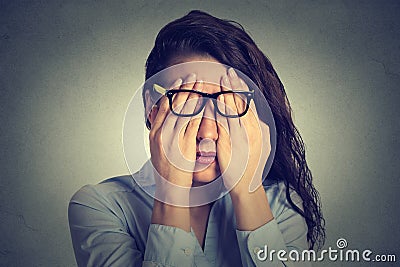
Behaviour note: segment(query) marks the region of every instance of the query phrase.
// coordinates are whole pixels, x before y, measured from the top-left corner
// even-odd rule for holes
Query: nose
[[[212,103],[208,103],[205,107],[204,113],[200,123],[199,128],[197,135],[197,140],[200,141],[206,139],[210,139],[216,141],[218,138],[218,134],[216,122],[214,118],[214,114],[212,106]]]

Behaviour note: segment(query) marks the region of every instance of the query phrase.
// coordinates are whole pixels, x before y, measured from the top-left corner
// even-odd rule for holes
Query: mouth
[[[216,153],[214,152],[210,152],[198,151],[196,154],[196,162],[200,164],[204,164],[209,165],[213,163],[215,161],[216,157]]]

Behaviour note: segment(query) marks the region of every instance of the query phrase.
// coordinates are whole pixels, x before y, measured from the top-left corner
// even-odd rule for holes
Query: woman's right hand
[[[149,136],[151,159],[153,165],[155,169],[156,184],[157,190],[161,187],[167,188],[172,184],[181,187],[191,187],[196,158],[196,138],[201,120],[202,113],[192,117],[182,117],[174,115],[170,110],[168,98],[164,95],[159,102],[159,106],[152,109],[151,115],[154,119],[152,125]],[[179,110],[183,109],[186,112],[192,112],[195,108],[197,104],[197,94],[185,93],[181,93],[174,98],[173,104]],[[203,88],[203,83],[196,80],[196,76],[192,73],[184,82],[180,79],[176,80],[171,89],[185,89],[201,91]]]
[[[187,232],[190,232],[190,213],[188,207],[190,203],[189,193],[192,185],[193,173],[195,165],[196,155],[196,138],[202,115],[191,117],[181,117],[174,115],[170,110],[168,98],[164,96],[160,100],[159,107],[152,110],[151,118],[152,124],[149,136],[150,145],[151,159],[154,169],[154,174],[156,185],[155,199],[153,209],[151,222],[155,224],[167,225],[183,229]],[[188,112],[193,111],[197,104],[196,94],[185,93],[174,98],[174,104]],[[183,84],[180,78],[173,84],[172,89],[185,89],[202,90],[202,82],[196,82],[196,75],[190,75]]]

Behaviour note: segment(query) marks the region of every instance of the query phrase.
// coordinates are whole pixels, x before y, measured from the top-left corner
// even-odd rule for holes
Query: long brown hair
[[[146,63],[146,80],[168,66],[171,59],[182,54],[188,53],[213,57],[221,63],[236,68],[251,78],[263,93],[269,104],[274,117],[277,134],[277,144],[274,161],[266,180],[284,181],[286,188],[286,198],[293,208],[304,217],[308,227],[307,237],[310,249],[321,248],[325,239],[325,221],[322,214],[319,194],[312,184],[312,175],[308,167],[305,156],[305,149],[303,141],[292,119],[292,111],[284,87],[270,61],[257,46],[241,25],[236,22],[217,18],[204,12],[195,10],[189,13],[183,17],[169,23],[159,32]],[[303,200],[303,210],[294,203],[290,196],[289,188],[294,189]]]

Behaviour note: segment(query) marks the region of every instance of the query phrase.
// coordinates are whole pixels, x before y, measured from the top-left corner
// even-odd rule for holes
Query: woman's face
[[[193,173],[193,186],[199,186],[211,182],[215,179],[220,176],[220,169],[218,163],[218,158],[216,144],[218,137],[217,124],[215,117],[214,107],[211,101],[208,101],[204,109],[203,117],[197,119],[201,120],[196,139],[196,163],[195,170],[200,170]],[[171,66],[177,64],[198,61],[207,61],[217,63],[219,62],[213,58],[209,57],[194,55],[187,56],[176,57],[169,62]],[[220,84],[208,83],[205,78],[204,81],[203,92],[208,93],[215,93],[221,91]]]

